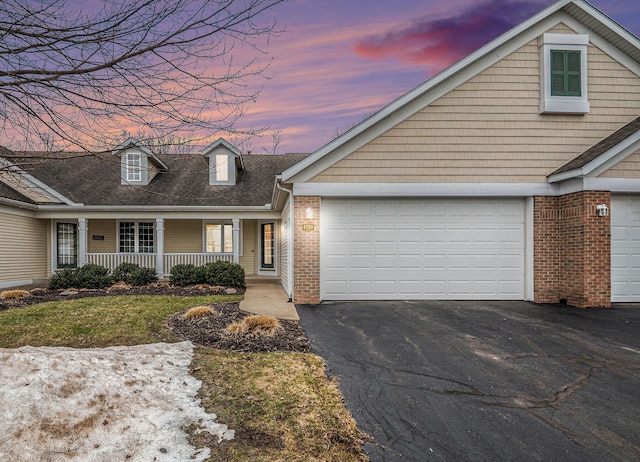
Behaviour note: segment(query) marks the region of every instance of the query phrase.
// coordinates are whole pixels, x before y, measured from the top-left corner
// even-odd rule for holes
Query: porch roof
[[[276,175],[303,159],[306,154],[266,155],[244,155],[245,169],[239,173],[236,185],[209,185],[208,163],[201,154],[157,155],[168,167],[167,171],[158,173],[147,186],[121,185],[120,159],[111,155],[92,155],[77,153],[56,153],[55,159],[44,153],[22,153],[24,157],[13,157],[12,161],[34,177],[75,202],[90,206],[173,206],[241,207],[262,206],[271,202]],[[0,183],[0,196],[5,197],[5,190]],[[7,195],[16,193],[6,190]]]

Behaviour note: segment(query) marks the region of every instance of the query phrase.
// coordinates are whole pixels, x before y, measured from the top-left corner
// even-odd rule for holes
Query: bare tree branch
[[[105,140],[114,145],[123,130],[159,134],[159,138],[187,140],[221,131],[231,131],[247,105],[255,100],[259,92],[255,77],[266,78],[265,71],[269,64],[260,46],[275,31],[275,24],[264,19],[266,11],[286,0],[102,0],[95,1],[96,12],[79,10],[67,0],[3,0],[0,4],[0,128],[8,146],[20,149],[48,147],[89,151],[106,150]]]

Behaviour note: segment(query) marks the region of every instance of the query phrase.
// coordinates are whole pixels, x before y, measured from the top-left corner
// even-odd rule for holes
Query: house
[[[222,139],[201,153],[187,156],[158,156],[131,139],[103,157],[72,156],[64,161],[47,159],[47,155],[26,154],[0,173],[0,286],[42,278],[61,267],[93,262],[112,267],[122,260],[156,267],[160,275],[169,274],[173,264],[188,262],[199,264],[221,258],[239,262],[249,274],[277,276],[296,303],[318,303],[323,300],[420,299],[510,299],[588,307],[640,301],[640,39],[583,0],[561,0],[409,92],[311,155],[247,156]]]

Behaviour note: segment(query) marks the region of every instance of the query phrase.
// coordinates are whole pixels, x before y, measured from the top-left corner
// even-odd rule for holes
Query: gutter
[[[15,200],[2,197],[0,197],[0,204],[8,205],[9,206],[23,209],[28,210],[34,210],[32,211],[38,210],[39,207],[36,205],[23,202]]]
[[[275,185],[277,189],[287,193],[289,198],[289,221],[288,234],[289,232],[288,240],[287,257],[288,261],[287,270],[288,290],[289,302],[293,302],[294,288],[293,280],[294,276],[294,232],[295,228],[294,223],[294,198],[292,189],[287,189],[280,184],[281,178],[281,174],[276,174],[276,181]]]

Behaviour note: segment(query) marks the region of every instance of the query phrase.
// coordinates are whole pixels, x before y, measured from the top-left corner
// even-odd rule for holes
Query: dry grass
[[[7,300],[12,299],[16,299],[30,296],[30,292],[25,290],[8,290],[0,293],[0,299],[4,299]]]
[[[240,462],[250,460],[254,462],[360,462],[368,460],[361,445],[368,438],[357,427],[344,405],[335,381],[326,377],[322,359],[312,354],[300,353],[234,353],[198,347],[192,363],[192,375],[202,381],[200,397],[207,411],[218,415],[218,421],[237,431],[235,440],[221,443],[207,433],[199,433],[195,427],[189,428],[190,440],[198,447],[209,447],[211,451],[210,461]],[[24,345],[80,347],[104,347],[116,345],[132,345],[177,340],[164,328],[164,320],[170,315],[194,306],[224,302],[239,301],[240,297],[219,296],[199,297],[155,296],[121,296],[89,298],[48,303],[0,311],[0,348],[16,348]],[[250,319],[249,325],[273,325],[273,321]]]
[[[279,321],[275,318],[257,315],[245,317],[241,322],[233,323],[226,328],[225,332],[229,335],[244,335],[267,336],[272,336],[279,332],[282,329]]]
[[[188,319],[197,318],[213,315],[215,312],[211,307],[202,305],[204,306],[200,306],[194,307],[188,310],[183,316],[184,319]]]
[[[263,353],[240,354],[198,347],[195,354],[192,374],[203,382],[199,395],[206,410],[218,414],[218,420],[236,431],[236,439],[220,443],[203,433],[190,432],[192,443],[199,447],[206,446],[211,449],[210,461],[240,462],[250,460],[254,462],[361,462],[369,461],[362,448],[363,441],[370,439],[356,427],[355,422],[344,406],[342,398],[335,381],[325,376],[325,363],[320,357],[306,353]]]
[[[107,292],[122,290],[130,290],[132,286],[122,281],[119,281],[107,288]]]

